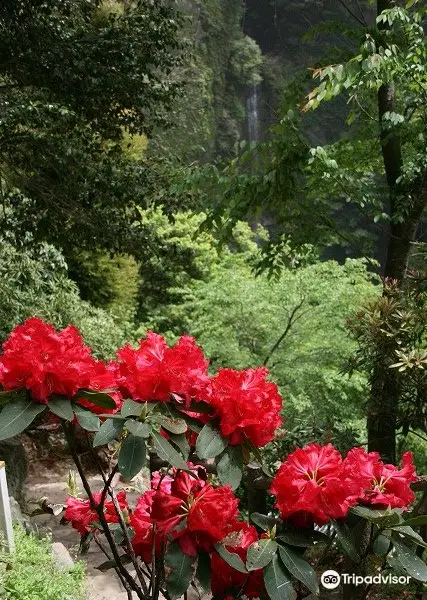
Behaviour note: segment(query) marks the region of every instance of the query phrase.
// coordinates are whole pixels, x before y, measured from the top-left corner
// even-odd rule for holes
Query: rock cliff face
[[[208,161],[217,156],[232,156],[239,140],[259,141],[266,138],[269,127],[277,121],[285,90],[295,75],[304,72],[326,55],[332,46],[341,46],[344,51],[348,46],[337,33],[324,32],[310,39],[310,31],[334,20],[349,26],[358,26],[357,20],[339,3],[334,0],[181,0],[181,6],[189,17],[183,34],[193,48],[192,56],[186,63],[181,74],[187,83],[182,100],[176,104],[174,129],[155,140],[163,147],[189,162],[196,160]],[[330,141],[344,129],[343,120],[335,111],[326,109],[307,122],[314,142],[320,144]],[[366,0],[346,0],[358,18],[372,21],[373,13]]]

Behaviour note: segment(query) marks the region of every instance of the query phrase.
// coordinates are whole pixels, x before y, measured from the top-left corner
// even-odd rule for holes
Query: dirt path
[[[72,461],[64,458],[54,464],[38,462],[31,467],[26,487],[28,500],[38,500],[46,495],[52,503],[64,503],[67,494],[66,483],[69,470],[74,470]],[[105,557],[94,543],[88,553],[83,558],[87,564],[88,600],[127,600],[127,595],[116,576],[112,570],[102,573],[95,568],[105,561]],[[77,552],[79,544],[79,534],[69,525],[60,525],[61,516],[41,515],[32,518],[34,523],[42,531],[51,532],[53,541],[63,543],[70,552],[73,558],[77,558]],[[90,478],[91,488],[95,490],[102,488],[100,475]],[[131,503],[137,495],[131,491],[128,496]]]

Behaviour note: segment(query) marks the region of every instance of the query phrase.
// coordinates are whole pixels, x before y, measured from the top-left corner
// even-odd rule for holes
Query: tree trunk
[[[395,85],[391,82],[380,87],[378,94],[378,110],[380,126],[380,136],[383,159],[388,189],[391,222],[390,226],[386,260],[384,266],[383,273],[385,278],[397,280],[401,285],[405,278],[411,246],[427,200],[427,174],[411,186],[400,184],[403,162],[400,135],[398,131],[388,130],[383,126],[384,114],[395,110]],[[369,451],[378,451],[387,462],[396,462],[396,427],[397,411],[400,394],[397,373],[390,369],[386,357],[382,358],[379,352],[379,360],[372,373],[370,394],[367,413],[368,447]],[[395,3],[391,0],[377,0],[377,16],[385,10],[392,8]],[[404,217],[404,222],[397,222],[397,216]],[[384,29],[389,26],[383,23],[378,30]]]

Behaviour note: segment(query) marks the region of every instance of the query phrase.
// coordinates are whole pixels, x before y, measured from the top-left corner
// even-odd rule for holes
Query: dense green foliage
[[[7,0],[0,7],[0,155],[3,207],[12,206],[1,215],[1,224],[20,232],[31,231],[40,239],[61,243],[69,249],[78,246],[101,246],[111,249],[134,247],[141,238],[132,226],[135,220],[135,203],[146,201],[154,186],[152,165],[130,160],[123,150],[123,135],[147,133],[155,126],[167,122],[169,109],[178,92],[179,84],[171,79],[171,71],[180,61],[182,44],[177,40],[181,17],[168,3],[147,1],[113,4],[111,11],[100,0],[54,1]]]
[[[81,300],[77,286],[67,275],[67,266],[61,253],[52,246],[45,243],[28,247],[16,247],[8,241],[2,240],[2,251],[0,257],[0,339],[4,341],[13,327],[32,315],[40,316],[59,327],[64,327],[71,322],[80,328],[87,343],[93,346],[95,354],[101,357],[111,356],[127,336],[126,325],[112,314]]]
[[[4,552],[0,552],[0,565],[8,568],[0,572],[0,589],[1,597],[5,600],[53,600],[84,600],[84,568],[83,563],[77,563],[70,571],[60,572],[55,568],[49,539],[41,539],[32,534],[28,535],[19,527],[15,527],[15,534],[16,549],[12,555]]]

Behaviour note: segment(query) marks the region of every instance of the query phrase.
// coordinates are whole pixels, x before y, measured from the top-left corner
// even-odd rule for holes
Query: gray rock
[[[62,543],[58,542],[54,542],[52,545],[52,553],[54,561],[55,566],[58,570],[63,571],[68,571],[74,566],[74,562],[67,548]]]
[[[25,527],[25,519],[22,513],[21,508],[19,504],[16,499],[12,496],[10,496],[9,499],[10,503],[11,515],[13,523],[15,523],[21,526],[21,527]]]
[[[23,445],[19,438],[17,437],[0,441],[0,460],[4,461],[6,466],[6,472],[9,494],[15,498],[17,502],[23,505],[25,499],[24,494],[24,484],[28,474],[28,459]]]

